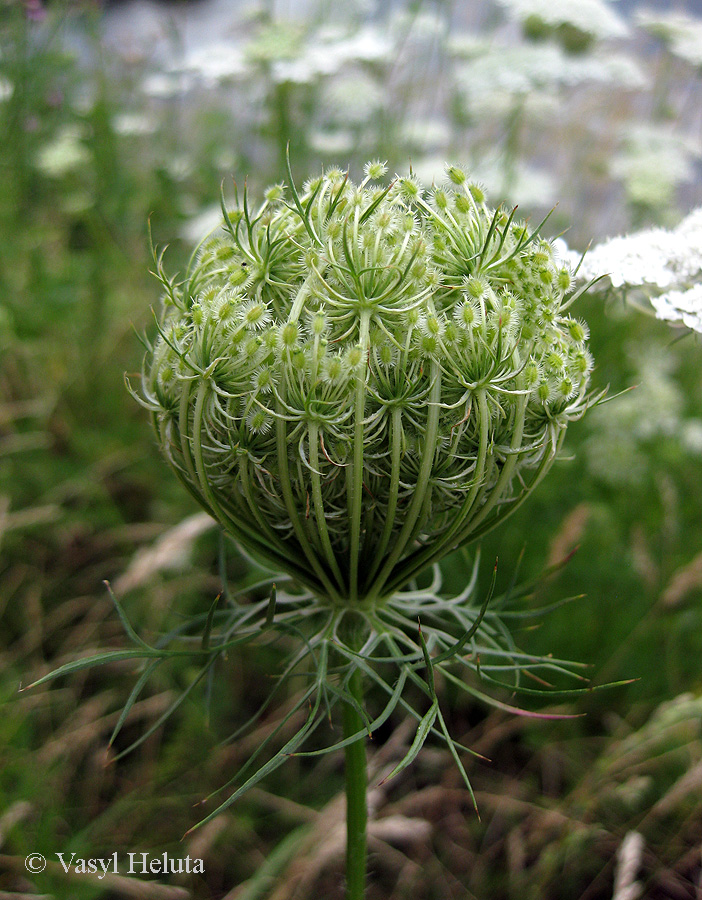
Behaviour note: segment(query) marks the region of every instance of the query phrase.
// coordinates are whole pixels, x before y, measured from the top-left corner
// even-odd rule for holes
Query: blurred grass
[[[113,758],[155,721],[193,674],[185,662],[159,672],[133,711],[114,749],[107,749],[109,737],[134,680],[133,665],[116,664],[61,680],[55,687],[16,695],[17,687],[93,647],[123,646],[123,635],[102,581],[123,578],[135,557],[196,510],[156,453],[145,417],[124,388],[123,374],[139,372],[141,349],[134,332],[149,331],[157,292],[150,268],[147,222],[175,272],[188,253],[183,227],[216,200],[222,176],[251,172],[254,188],[279,178],[279,155],[290,137],[299,173],[315,170],[324,156],[309,140],[321,117],[320,85],[277,86],[265,60],[254,73],[252,108],[236,107],[222,88],[154,103],[138,92],[150,61],[120,57],[103,44],[98,10],[54,7],[39,25],[28,18],[21,3],[0,6],[0,74],[13,89],[0,103],[0,557],[0,693],[0,891],[67,898],[129,896],[127,885],[68,880],[57,867],[30,879],[21,867],[26,853],[64,850],[92,858],[139,850],[204,856],[207,874],[185,882],[193,897],[339,896],[341,867],[333,839],[340,821],[341,760],[292,760],[259,790],[183,844],[179,839],[199,817],[193,805],[228,779],[275,724],[290,697],[282,695],[248,738],[222,744],[263,702],[280,659],[272,649],[233,656],[217,671],[207,711],[204,691],[194,693],[174,718],[128,757]],[[379,794],[370,897],[609,897],[616,850],[628,829],[641,827],[649,844],[646,897],[690,896],[700,870],[689,849],[699,844],[702,818],[696,787],[671,793],[672,787],[701,764],[699,709],[682,703],[682,732],[671,750],[643,740],[658,706],[685,692],[702,693],[699,553],[702,549],[700,452],[684,444],[683,428],[702,419],[699,340],[676,341],[663,325],[617,305],[590,300],[579,311],[590,322],[597,383],[616,393],[647,377],[635,348],[666,357],[677,427],[635,437],[642,468],[634,480],[622,481],[616,428],[586,421],[570,429],[568,454],[528,505],[483,544],[484,580],[496,555],[504,587],[523,548],[525,578],[579,546],[567,568],[541,586],[533,603],[586,594],[517,636],[526,649],[589,662],[595,682],[636,677],[632,685],[593,695],[568,708],[589,715],[574,722],[528,724],[457,703],[449,712],[454,735],[492,758],[491,766],[471,764],[484,824],[473,818],[446,753],[428,749],[413,768]],[[220,588],[218,538],[211,531],[182,546],[171,571],[154,570],[123,597],[135,626],[151,635],[190,611],[207,609]],[[402,66],[367,65],[386,97],[345,158],[358,169],[367,155],[386,155],[399,167],[415,152],[400,127],[416,113],[416,86],[427,88],[438,59],[434,47],[409,78]],[[601,195],[608,184],[591,159],[562,207]],[[371,764],[380,771],[406,733],[395,719],[374,742]],[[480,135],[455,100],[453,148]],[[226,565],[231,585],[242,583],[248,566],[231,550]],[[581,207],[574,234],[581,242],[598,213]],[[447,580],[458,585],[468,576],[458,556],[446,563]],[[123,113],[141,116],[146,131],[118,125]],[[405,44],[413,41],[422,4],[406,26]],[[644,396],[640,417],[662,415]],[[644,212],[650,222],[673,214],[668,208]],[[616,760],[638,739],[624,770]],[[579,159],[578,147],[564,144],[561,155]],[[265,886],[261,867],[267,860],[273,874]],[[642,214],[631,206],[624,228]],[[610,229],[622,227],[619,206]],[[592,444],[604,432],[611,444]]]

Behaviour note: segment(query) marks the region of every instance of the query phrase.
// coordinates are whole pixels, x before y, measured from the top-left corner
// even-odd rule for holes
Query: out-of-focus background
[[[219,538],[157,455],[146,414],[125,390],[124,372],[138,376],[142,352],[137,333],[151,333],[160,290],[150,270],[148,223],[172,273],[185,263],[193,244],[217,221],[220,186],[247,182],[252,195],[282,178],[287,144],[296,179],[337,163],[357,178],[368,158],[387,159],[391,172],[412,169],[430,186],[447,161],[461,163],[485,186],[493,203],[504,200],[537,222],[557,203],[545,231],[580,251],[610,236],[654,226],[673,228],[702,201],[702,4],[556,0],[231,2],[224,0],[95,4],[5,0],[0,7],[0,478],[0,897],[86,898],[340,898],[343,893],[341,756],[291,760],[218,819],[181,841],[202,812],[193,805],[228,781],[294,702],[294,682],[246,735],[228,741],[273,687],[280,660],[274,649],[248,648],[220,665],[212,682],[191,691],[163,727],[152,728],[191,682],[188,662],[159,669],[137,701],[115,746],[107,743],[139,672],[134,663],[112,663],[18,695],[18,688],[82,653],[125,646],[125,636],[102,581],[108,578],[139,632],[149,636],[212,604],[225,571],[230,584],[246,584],[248,565],[231,547],[222,558]],[[483,544],[480,581],[486,588],[497,555],[499,585],[530,577],[579,548],[566,568],[542,582],[524,609],[578,597],[544,616],[517,620],[517,640],[525,651],[581,661],[594,684],[631,678],[633,683],[566,702],[526,701],[531,710],[584,714],[569,720],[532,720],[464,701],[446,688],[444,707],[454,736],[491,760],[465,759],[483,817],[478,821],[448,752],[429,744],[412,767],[374,793],[369,899],[587,900],[702,897],[702,347],[698,338],[635,310],[614,292],[582,300],[576,312],[590,323],[596,386],[627,392],[571,427],[564,458],[526,506]],[[156,878],[65,876],[55,853],[95,858],[136,851],[204,859],[205,874]],[[370,745],[371,768],[413,737],[398,715]],[[470,574],[460,555],[445,564],[447,582],[458,588]],[[23,860],[34,851],[50,860],[43,874],[29,874]],[[117,754],[145,734],[147,738],[127,757]]]

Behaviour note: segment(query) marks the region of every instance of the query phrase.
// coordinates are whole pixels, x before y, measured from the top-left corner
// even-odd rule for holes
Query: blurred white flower
[[[489,159],[481,159],[477,164],[465,166],[471,178],[483,187],[487,193],[498,201],[502,201],[528,208],[541,208],[549,206],[556,202],[557,190],[556,183],[550,173],[519,162],[508,172],[503,158],[494,157]],[[413,161],[412,166],[413,172],[421,184],[427,186],[444,184],[446,179],[446,156],[432,153]],[[572,258],[568,257],[569,264]]]
[[[227,173],[231,173],[236,168],[237,162],[237,157],[233,150],[227,146],[221,146],[213,150],[212,162],[218,170]]]
[[[446,42],[446,49],[448,53],[458,58],[468,59],[483,54],[489,49],[490,43],[489,39],[484,35],[478,33],[463,31],[458,31],[450,34]]]
[[[76,125],[66,125],[59,130],[53,140],[46,144],[39,150],[35,162],[36,167],[46,175],[53,178],[59,178],[88,164],[91,158],[89,150],[82,141],[83,131]]]
[[[574,269],[577,265],[580,258],[574,259],[575,253],[570,250],[565,240],[561,237],[557,237],[550,242],[554,253],[554,259],[560,264]]]
[[[503,120],[515,112],[517,105],[524,118],[532,124],[546,121],[553,122],[563,113],[563,99],[559,96],[557,84],[526,92],[509,93],[504,91],[471,91],[469,86],[463,98],[467,109],[471,116],[480,121],[488,121]]]
[[[508,9],[515,18],[521,22],[534,17],[549,26],[557,27],[564,25],[570,26],[585,34],[591,35],[597,39],[605,39],[624,38],[628,36],[629,30],[625,22],[605,0],[499,0],[500,4]]]
[[[96,85],[85,80],[77,85],[70,97],[70,104],[75,113],[82,117],[88,117],[94,111],[97,100],[97,94]]]
[[[624,182],[628,201],[653,208],[662,208],[674,201],[675,191],[679,184],[692,181],[695,177],[694,163],[702,154],[702,148],[697,140],[675,132],[672,127],[649,124],[629,125],[623,130],[623,149],[611,159],[610,171],[613,177]]]
[[[412,171],[420,183],[428,187],[443,184],[446,177],[446,156],[438,154],[431,154],[412,161]]]
[[[689,419],[683,423],[681,431],[681,437],[682,443],[686,451],[692,454],[698,455],[702,455],[702,420],[698,419]]]
[[[281,83],[287,82],[301,84],[313,83],[322,77],[333,75],[351,63],[377,63],[393,59],[393,44],[389,37],[374,26],[368,25],[351,34],[329,29],[319,29],[296,46],[292,40],[281,46],[281,54],[277,57],[273,54],[274,44],[267,59],[271,62],[271,71],[274,79]],[[254,44],[254,50],[260,46],[260,40]]]
[[[376,79],[367,73],[354,68],[346,72],[342,72],[324,85],[320,102],[320,109],[324,120],[347,125],[359,125],[365,123],[383,107],[387,94]]]
[[[241,45],[230,41],[216,41],[196,48],[187,53],[178,68],[200,79],[211,86],[245,76],[251,72]]]
[[[425,151],[429,151],[447,147],[451,138],[451,128],[444,118],[413,118],[405,123],[401,129],[401,139],[413,148]]]
[[[141,87],[144,94],[155,99],[169,99],[180,96],[188,92],[193,86],[193,81],[183,73],[173,71],[171,72],[156,72],[146,76],[142,82]]]
[[[561,82],[567,75],[567,61],[561,50],[554,46],[533,47],[528,45],[508,49],[499,45],[461,65],[457,73],[459,85],[463,86],[471,96],[502,94],[527,94],[532,90],[552,86]]]
[[[13,83],[4,77],[0,76],[0,102],[4,102],[11,98],[14,91],[14,87]]]
[[[436,12],[412,12],[405,10],[398,10],[390,17],[389,28],[404,39],[416,42],[432,42],[446,36],[448,31],[446,16]]]
[[[157,124],[153,118],[141,113],[135,113],[125,112],[115,116],[112,123],[112,127],[116,133],[126,136],[140,136],[152,134],[157,130]]]
[[[209,234],[216,230],[223,223],[221,205],[217,203],[200,211],[187,220],[181,227],[179,232],[182,239],[189,244],[195,244],[201,240],[203,235]]]
[[[392,59],[393,43],[390,37],[379,28],[372,25],[366,25],[349,37],[332,39],[328,43],[320,42],[320,49],[330,53],[334,56],[341,66],[355,61],[384,63]]]
[[[692,17],[680,12],[651,10],[640,10],[635,15],[635,22],[646,31],[663,42],[673,54],[695,66],[702,66],[702,20]]]
[[[322,59],[315,59],[313,55],[305,55],[296,59],[290,60],[280,60],[273,63],[271,72],[274,80],[279,83],[288,83],[301,85],[314,83],[323,74],[328,75],[335,71],[335,67]]]
[[[580,57],[569,56],[558,46],[549,44],[508,47],[496,45],[486,52],[462,64],[457,70],[458,83],[472,96],[493,95],[501,93],[526,95],[532,91],[558,87],[575,87],[590,82],[616,85],[626,89],[639,89],[647,85],[648,80],[634,59],[624,54],[599,52]]]
[[[164,159],[162,166],[163,170],[175,181],[186,181],[192,174],[195,169],[194,161],[186,152],[174,154]]]
[[[472,173],[485,187],[488,194],[496,199],[528,208],[540,208],[554,205],[557,201],[558,193],[556,181],[550,172],[520,161],[508,169],[502,158],[482,159],[473,169]]]
[[[355,142],[353,133],[346,129],[335,129],[333,130],[314,130],[310,132],[309,137],[310,146],[318,153],[328,156],[342,156],[349,153],[353,150]]]
[[[592,80],[607,85],[617,86],[627,90],[644,90],[649,88],[651,84],[651,78],[635,58],[623,52],[609,53],[599,51],[589,57],[591,68],[596,67],[597,73],[592,75]],[[588,60],[583,60],[584,65]]]

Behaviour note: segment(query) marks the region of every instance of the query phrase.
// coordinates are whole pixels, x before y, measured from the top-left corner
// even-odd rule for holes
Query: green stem
[[[484,485],[486,460],[488,456],[488,439],[491,431],[489,412],[485,388],[481,388],[476,392],[478,411],[478,430],[480,441],[472,487],[467,498],[455,515],[453,523],[440,539],[412,554],[404,560],[401,569],[391,580],[392,585],[398,584],[401,586],[422,569],[439,559],[453,546],[458,546],[458,541],[455,537],[476,505],[480,490]]]
[[[277,403],[276,412],[277,417],[276,429],[277,454],[279,469],[279,481],[281,493],[296,536],[303,551],[313,571],[324,587],[328,597],[334,600],[338,600],[339,596],[331,581],[322,567],[312,547],[298,515],[296,502],[289,474],[286,425],[283,413],[283,405],[280,398]],[[285,390],[281,385],[281,392]]]
[[[364,462],[364,423],[367,373],[367,358],[369,339],[370,313],[364,309],[360,314],[359,335],[359,343],[363,356],[363,371],[357,373],[355,404],[355,417],[352,470],[352,487],[350,509],[350,518],[351,522],[350,533],[349,591],[352,602],[358,599],[359,564],[360,544],[361,538]]]
[[[383,560],[395,523],[395,518],[400,487],[400,470],[402,443],[402,411],[400,407],[395,407],[392,412],[391,423],[391,467],[390,484],[384,528],[379,543],[375,552],[375,558],[367,579],[367,584],[372,584],[373,579]]]
[[[365,893],[366,870],[367,780],[365,739],[361,738],[345,747],[346,800],[347,804],[346,820],[347,828],[346,859],[347,900],[363,900]],[[346,702],[343,709],[343,720],[344,738],[349,737],[364,728],[364,723],[356,707]],[[362,675],[360,669],[356,669],[349,680],[349,691],[360,707],[363,698]]]
[[[318,453],[320,437],[318,425],[311,421],[308,425],[309,452],[311,472],[311,479],[314,511],[320,538],[327,562],[337,581],[339,588],[343,592],[345,587],[345,583],[332,547],[325,514],[322,487],[320,474],[319,451]]]
[[[441,372],[437,363],[433,362],[431,368],[432,385],[429,397],[429,406],[421,466],[416,485],[402,528],[391,552],[369,591],[368,598],[375,600],[381,595],[387,581],[410,540],[427,498],[435,456],[440,412],[441,386]]]

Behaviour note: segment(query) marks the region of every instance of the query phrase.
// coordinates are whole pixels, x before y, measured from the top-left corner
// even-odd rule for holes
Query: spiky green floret
[[[366,180],[356,186],[338,169],[309,182],[302,194],[275,184],[255,213],[245,198],[200,245],[182,284],[166,277],[159,261],[158,272],[166,290],[158,338],[146,362],[143,393],[167,459],[197,499],[245,549],[277,569],[289,572],[324,602],[380,602],[441,556],[485,533],[521,502],[552,464],[568,423],[585,412],[592,360],[586,346],[587,326],[567,314],[571,276],[554,257],[551,245],[505,209],[491,210],[459,169],[448,167],[446,186],[427,194],[414,176],[401,177],[385,188],[371,182],[384,173],[379,163],[368,164]]]

